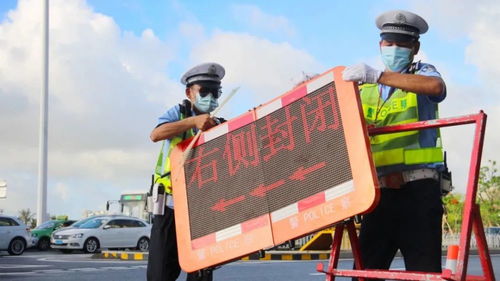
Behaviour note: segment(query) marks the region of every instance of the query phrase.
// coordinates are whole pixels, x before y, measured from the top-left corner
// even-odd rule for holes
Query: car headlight
[[[82,238],[84,234],[82,233],[77,233],[79,234],[75,234],[71,237],[74,238]]]
[[[32,238],[33,237],[37,237],[37,234],[35,233],[31,233]]]

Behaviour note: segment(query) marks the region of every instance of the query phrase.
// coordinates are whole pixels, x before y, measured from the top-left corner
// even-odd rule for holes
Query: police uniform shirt
[[[417,95],[418,112],[419,120],[428,120],[437,119],[436,112],[436,104],[442,102],[446,97],[446,86],[445,86],[441,95],[437,96],[421,95]],[[394,172],[422,168],[429,168],[442,169],[444,165],[435,163],[433,164],[426,164],[407,166],[401,165],[377,168],[378,175],[381,176]],[[419,140],[421,147],[431,147],[435,146],[437,135],[437,130],[435,129],[420,130],[420,138]],[[416,65],[415,74],[426,76],[441,78],[441,75],[433,65],[425,63],[417,62]],[[385,85],[379,84],[379,90],[382,100],[387,100],[390,93],[394,92],[395,88]],[[408,73],[409,67],[400,72],[403,73]]]
[[[181,116],[180,105],[178,104],[169,109],[162,115],[158,118],[158,123],[156,127],[157,127],[163,124],[168,123],[179,121],[181,120]],[[165,142],[163,146],[163,153],[164,157],[165,157],[169,156],[167,155],[170,145],[170,139],[165,139],[164,142]],[[173,209],[173,201],[171,200],[167,200],[167,206]],[[196,128],[192,130],[194,130],[194,134],[198,133]],[[164,158],[162,164],[165,165],[165,163],[167,163]],[[196,114],[192,110],[191,115],[193,116]],[[163,165],[161,168],[162,172],[164,168],[165,167]]]

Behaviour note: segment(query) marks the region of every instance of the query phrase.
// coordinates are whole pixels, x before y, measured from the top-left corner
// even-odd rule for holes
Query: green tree
[[[480,206],[481,215],[485,227],[494,226],[500,225],[500,176],[497,175],[498,170],[496,167],[496,161],[489,160],[489,165],[487,166],[481,167],[480,172],[478,189],[477,198],[477,202]]]
[[[456,193],[451,193],[443,198],[444,208],[445,209],[443,221],[443,231],[453,234],[460,232],[461,225],[462,221],[462,215],[464,204],[464,200],[463,195]]]
[[[476,201],[480,206],[481,216],[485,227],[500,225],[500,176],[497,175],[496,161],[489,160],[487,166],[481,167],[479,176],[477,197]],[[445,210],[443,221],[443,231],[451,233],[451,234],[460,232],[464,205],[464,196],[457,193],[451,193],[443,198]]]
[[[27,226],[32,227],[34,226],[32,225],[36,225],[35,213],[33,213],[29,208],[25,209],[20,209],[22,210],[18,211],[19,215],[19,219],[24,222]]]

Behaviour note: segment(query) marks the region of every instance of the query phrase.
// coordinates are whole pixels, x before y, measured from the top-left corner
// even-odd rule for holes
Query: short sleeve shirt
[[[178,121],[180,120],[180,105],[178,104],[170,108],[163,114],[158,118],[158,122],[156,127],[157,127],[165,123],[168,123]]]
[[[178,104],[170,108],[158,118],[158,121],[156,127],[158,127],[166,123],[176,122],[181,120],[181,116],[180,105]],[[169,138],[164,141],[168,143],[169,144],[164,147],[169,147],[170,142]],[[195,111],[191,111],[191,116],[195,115]],[[194,133],[196,133],[196,129],[194,129]]]
[[[163,114],[158,118],[157,127],[163,124],[168,123],[179,121],[181,120],[181,116],[180,105],[178,104],[170,108]],[[170,145],[170,139],[166,139],[167,140],[164,140],[163,150],[163,154],[166,158]],[[173,209],[173,202],[170,197],[168,198],[167,199],[167,206]],[[165,164],[166,160],[161,163]],[[194,115],[194,112],[192,112],[192,115]],[[160,168],[163,170],[164,167]]]

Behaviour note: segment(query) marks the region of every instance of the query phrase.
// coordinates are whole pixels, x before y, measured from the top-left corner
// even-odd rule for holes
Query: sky
[[[291,89],[307,75],[321,73],[335,66],[364,63],[383,70],[378,47],[379,34],[374,22],[378,15],[386,10],[402,9],[412,11],[424,17],[431,28],[421,38],[421,48],[418,59],[434,65],[447,83],[447,98],[440,105],[440,117],[451,117],[477,113],[483,109],[488,115],[487,128],[483,154],[483,165],[489,160],[500,161],[500,129],[500,100],[495,89],[500,89],[500,1],[489,0],[327,1],[224,1],[50,0],[50,47],[48,187],[48,214],[80,218],[84,210],[103,210],[107,200],[117,200],[123,192],[147,192],[160,144],[150,142],[149,135],[161,114],[168,108],[180,102],[184,94],[179,79],[187,69],[202,62],[213,61],[221,63],[227,71],[222,85],[225,93],[240,85],[240,91],[219,113],[229,120]],[[42,0],[1,0],[0,5],[0,178],[8,183],[7,199],[0,199],[0,209],[6,214],[17,215],[20,209],[29,208],[36,212],[38,161],[38,135],[40,113],[42,46]],[[470,125],[443,129],[441,133],[457,192],[465,193],[474,128]]]

